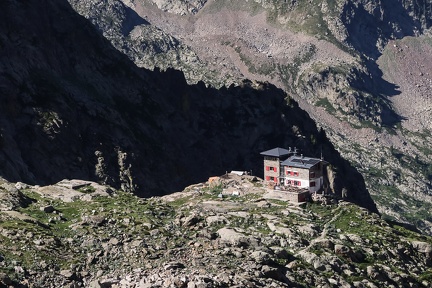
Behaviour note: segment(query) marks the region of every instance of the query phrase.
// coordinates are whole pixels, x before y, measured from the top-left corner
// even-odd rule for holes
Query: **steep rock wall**
[[[65,178],[77,178],[94,180],[145,196],[170,193],[188,185],[232,169],[252,170],[260,176],[262,164],[259,152],[275,146],[297,146],[307,155],[318,156],[322,150],[325,158],[335,167],[334,192],[340,195],[343,188],[350,190],[350,199],[372,210],[376,210],[365,187],[363,178],[335,150],[322,131],[318,131],[313,120],[280,90],[271,85],[245,81],[241,85],[218,89],[208,88],[202,83],[188,85],[181,72],[170,70],[163,72],[139,69],[126,57],[113,48],[108,41],[99,35],[89,22],[75,13],[66,1],[33,1],[27,2],[5,1],[0,5],[1,17],[7,20],[0,23],[1,89],[1,145],[0,158],[2,162],[1,175],[9,180],[44,184],[53,183]]]

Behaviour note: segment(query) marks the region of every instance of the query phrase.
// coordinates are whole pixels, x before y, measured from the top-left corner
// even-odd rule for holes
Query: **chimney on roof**
[[[288,151],[291,152],[291,148],[290,146]]]
[[[298,154],[297,153],[297,149],[298,148],[294,147],[294,155]]]
[[[301,158],[304,158],[303,154],[301,154]]]

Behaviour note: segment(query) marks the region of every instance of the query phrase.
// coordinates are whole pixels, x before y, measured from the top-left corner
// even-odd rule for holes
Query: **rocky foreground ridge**
[[[143,199],[93,182],[78,180],[64,180],[51,186],[33,186],[21,183],[0,182],[0,287],[241,287],[430,287],[432,283],[432,238],[406,229],[394,223],[385,222],[376,214],[342,200],[335,204],[324,206],[319,203],[293,204],[266,190],[258,177],[227,174],[212,182],[193,185],[180,192],[168,196]]]

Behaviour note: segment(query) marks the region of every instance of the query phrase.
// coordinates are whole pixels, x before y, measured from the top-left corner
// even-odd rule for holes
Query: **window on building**
[[[270,176],[266,176],[266,181],[270,181]]]
[[[270,169],[270,167],[268,166],[266,166],[266,171],[269,171]]]
[[[294,182],[294,186],[301,186],[301,181],[292,181]]]
[[[310,178],[315,178],[315,172],[310,172]]]
[[[299,173],[295,171],[293,173],[294,176],[299,176]]]
[[[270,171],[278,172],[277,171],[277,167],[270,167]]]
[[[310,183],[310,187],[315,187],[316,185],[315,181],[311,181]]]

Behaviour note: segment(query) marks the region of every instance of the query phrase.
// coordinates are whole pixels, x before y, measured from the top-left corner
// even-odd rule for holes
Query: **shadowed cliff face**
[[[209,176],[221,174],[233,169],[250,170],[260,176],[262,172],[262,160],[258,152],[278,146],[298,146],[306,155],[319,156],[322,150],[325,158],[333,164],[335,193],[340,194],[343,188],[348,189],[348,196],[354,201],[372,210],[376,209],[366,189],[361,175],[339,156],[323,132],[319,132],[311,118],[292,100],[286,101],[286,94],[271,85],[245,81],[239,86],[219,89],[207,88],[203,83],[188,86],[181,72],[170,70],[163,72],[140,69],[103,39],[85,19],[75,13],[66,1],[3,1],[0,5],[0,15],[3,20],[0,24],[0,83],[1,175],[11,181],[21,181],[37,184],[53,183],[65,178],[79,178],[99,181],[144,196],[170,193],[190,184],[204,180]]]
[[[340,16],[347,32],[346,42],[362,54],[377,60],[385,44],[391,39],[399,39],[408,36],[413,36],[422,32],[422,30],[430,27],[432,23],[431,17],[432,11],[432,4],[427,0],[412,1],[400,0],[398,1],[384,0],[378,1],[359,1],[347,2],[343,7]]]
[[[414,223],[430,234],[432,223],[427,220],[432,201],[431,186],[432,169],[430,143],[431,128],[430,69],[429,49],[432,6],[431,0],[383,0],[239,1],[176,1],[172,0],[144,1],[122,1],[68,0],[74,9],[93,23],[102,34],[120,51],[126,54],[138,66],[148,68],[159,67],[163,70],[169,67],[182,71],[190,84],[199,81],[218,87],[223,83],[240,83],[243,78],[271,82],[299,101],[300,105],[323,127],[335,146],[363,175],[383,214],[399,220]],[[189,9],[192,3],[198,11]],[[417,43],[419,37],[424,44]]]

